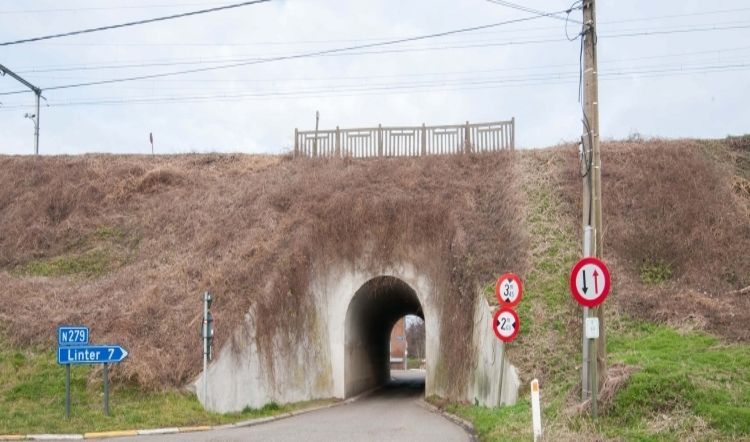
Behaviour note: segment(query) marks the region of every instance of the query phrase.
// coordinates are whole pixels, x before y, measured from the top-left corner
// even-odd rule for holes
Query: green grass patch
[[[610,363],[622,362],[638,368],[624,388],[617,393],[612,404],[594,424],[587,415],[561,419],[566,393],[571,391],[577,383],[577,371],[571,372],[567,370],[552,373],[552,379],[542,391],[543,423],[550,440],[576,438],[604,437],[625,440],[679,441],[688,439],[707,440],[744,440],[750,438],[750,346],[724,343],[705,333],[682,334],[671,328],[636,321],[633,332],[625,333],[615,331],[610,333],[608,342]],[[531,436],[531,413],[527,392],[523,389],[517,405],[495,409],[453,403],[446,406],[447,410],[472,422],[482,440],[489,441],[529,440]],[[552,365],[559,363],[559,356],[574,360],[580,356],[576,353],[567,355],[547,355],[544,363]]]
[[[100,239],[104,239],[105,240],[110,239],[117,240],[121,240],[125,239],[125,232],[119,228],[106,226],[101,226],[95,230],[93,234]]]
[[[90,277],[101,276],[110,270],[114,265],[115,258],[103,250],[93,250],[83,254],[70,256],[62,256],[46,260],[34,260],[21,267],[16,273],[25,276],[39,276],[46,277],[79,275]]]
[[[654,260],[650,259],[643,262],[640,268],[640,277],[642,281],[647,284],[658,284],[669,280],[672,276],[673,272],[670,264],[662,259]]]
[[[463,404],[448,404],[445,409],[449,412],[460,416],[472,422],[480,439],[484,441],[527,441],[532,440],[530,405],[528,400],[520,400],[516,405],[497,408],[488,408]]]
[[[143,391],[132,385],[110,385],[110,417],[104,416],[101,376],[95,375],[93,366],[74,366],[71,370],[71,418],[67,421],[64,416],[65,370],[63,366],[57,365],[54,352],[49,350],[13,349],[0,343],[0,434],[67,433],[183,426],[224,424],[252,418],[274,415],[311,405],[330,401],[307,402],[289,405],[269,404],[259,409],[248,408],[238,413],[219,414],[205,411],[193,394],[175,391],[163,392]]]
[[[66,247],[63,253],[56,256],[32,260],[16,268],[11,274],[18,276],[33,276],[48,277],[77,276],[89,278],[99,277],[125,265],[132,260],[137,249],[139,241],[137,237],[129,236],[122,230],[116,227],[103,226],[72,240]]]
[[[611,360],[624,362],[641,368],[632,376],[628,386],[618,393],[612,407],[605,420],[608,432],[618,435],[618,427],[642,427],[650,420],[659,416],[679,414],[684,417],[698,416],[711,428],[729,438],[750,436],[750,346],[725,344],[713,337],[700,332],[683,335],[668,327],[641,323],[633,334],[611,334],[608,343]]]

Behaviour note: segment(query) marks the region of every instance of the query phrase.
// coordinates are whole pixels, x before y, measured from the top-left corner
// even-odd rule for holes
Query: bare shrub
[[[136,190],[141,193],[148,193],[156,191],[162,186],[170,186],[179,184],[182,180],[182,177],[180,173],[169,169],[156,169],[148,172],[139,180],[136,186]]]
[[[59,187],[52,190],[52,193],[49,194],[47,198],[46,210],[46,214],[48,218],[52,223],[57,224],[66,219],[75,208],[76,201],[69,192],[65,192]]]

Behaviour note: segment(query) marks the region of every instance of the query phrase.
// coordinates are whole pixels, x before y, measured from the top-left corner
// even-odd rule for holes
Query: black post
[[[108,368],[108,364],[104,363],[103,371],[104,381],[103,379],[104,385],[104,411],[106,416],[109,416],[109,391]]]
[[[66,364],[66,377],[65,386],[66,390],[65,405],[65,413],[66,419],[70,419],[70,364]]]

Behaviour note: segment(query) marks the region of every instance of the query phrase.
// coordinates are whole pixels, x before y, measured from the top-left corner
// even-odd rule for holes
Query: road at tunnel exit
[[[417,402],[424,394],[424,371],[393,371],[391,382],[375,392],[349,404],[333,407],[256,426],[204,432],[135,438],[115,439],[119,441],[246,441],[251,440],[266,441],[301,441],[309,442],[348,441],[468,441],[472,439],[462,428],[439,415],[422,408]]]

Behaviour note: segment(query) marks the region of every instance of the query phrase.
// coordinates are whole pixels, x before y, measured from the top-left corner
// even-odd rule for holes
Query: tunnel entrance
[[[416,292],[402,280],[389,276],[381,276],[369,280],[357,290],[348,307],[345,322],[345,364],[344,368],[345,388],[345,396],[349,397],[386,383],[391,379],[391,335],[395,324],[406,315],[414,315],[424,320],[423,309]]]

